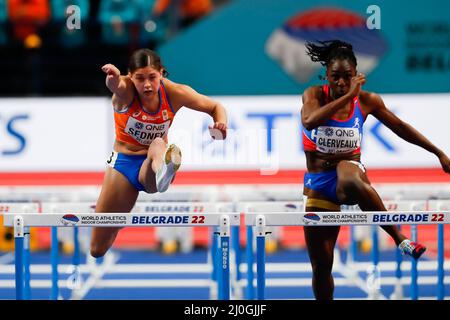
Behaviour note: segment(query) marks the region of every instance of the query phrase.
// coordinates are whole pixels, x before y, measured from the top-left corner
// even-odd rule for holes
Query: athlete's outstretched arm
[[[413,144],[417,145],[434,154],[438,157],[444,171],[450,174],[450,160],[444,152],[438,148],[423,135],[413,127],[399,118],[387,108],[379,95],[372,93],[366,93],[361,101],[364,105],[369,108],[369,113],[373,115],[396,134],[404,140]]]
[[[102,67],[102,71],[107,74],[105,82],[107,87],[113,94],[113,102],[116,106],[116,104],[126,104],[132,99],[133,93],[133,89],[131,79],[127,76],[121,76],[118,68],[111,64],[107,64]]]
[[[211,135],[215,139],[221,140],[226,138],[227,128],[227,116],[225,108],[217,101],[214,100],[209,97],[199,93],[187,85],[179,84],[172,82],[166,87],[170,88],[170,97],[174,105],[181,107],[184,106],[191,109],[209,114],[213,119],[214,125],[209,127]]]

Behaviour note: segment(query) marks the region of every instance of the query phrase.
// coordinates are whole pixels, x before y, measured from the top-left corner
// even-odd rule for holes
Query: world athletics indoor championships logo
[[[277,28],[270,36],[266,43],[266,51],[269,56],[279,63],[283,70],[299,82],[304,83],[309,82],[322,66],[318,63],[312,62],[310,58],[306,53],[306,42],[324,41],[337,39],[352,44],[358,64],[357,70],[367,75],[376,67],[381,56],[387,52],[387,45],[377,29],[369,30],[366,25],[366,18],[356,13],[339,8],[325,7],[302,12],[289,19],[281,28]]]
[[[321,220],[320,216],[315,213],[305,213],[302,218],[303,222],[307,225],[312,224],[317,224]]]
[[[67,214],[63,216],[60,221],[65,226],[72,226],[76,225],[79,221],[79,218],[76,216],[72,214]]]

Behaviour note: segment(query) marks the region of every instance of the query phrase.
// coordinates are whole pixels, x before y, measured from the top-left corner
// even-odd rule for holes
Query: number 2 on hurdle
[[[432,220],[430,221],[437,222],[443,222],[444,220],[443,221],[444,217],[444,214],[432,214]]]
[[[192,216],[192,223],[195,224],[203,224],[205,219],[205,216]]]

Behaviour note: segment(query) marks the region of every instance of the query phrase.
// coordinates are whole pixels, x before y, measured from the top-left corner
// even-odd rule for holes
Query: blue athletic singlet
[[[319,152],[327,154],[337,154],[341,153],[360,154],[360,150],[363,132],[363,126],[365,119],[365,115],[362,111],[357,96],[353,101],[352,109],[348,118],[344,120],[340,120],[333,117],[328,120],[322,125],[311,130],[303,129],[303,145],[305,151],[310,151]],[[304,186],[316,191],[320,193],[336,203],[339,203],[336,195],[337,179],[337,175],[336,168],[328,171],[316,173],[310,173],[306,172],[304,178]],[[323,90],[327,102],[329,99],[329,86],[324,84]]]
[[[333,117],[326,121],[326,123],[318,127],[311,130],[303,129],[303,145],[305,151],[317,151],[328,154],[349,153],[356,154],[360,153],[360,149],[363,131],[363,125],[365,118],[359,104],[358,97],[355,97],[353,101],[352,110],[348,118],[344,120],[339,120]],[[329,86],[324,84],[323,89],[327,102],[329,97]]]

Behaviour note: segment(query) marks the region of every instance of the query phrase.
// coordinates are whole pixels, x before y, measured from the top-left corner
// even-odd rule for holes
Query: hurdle
[[[188,212],[197,214],[211,212],[233,212],[232,207],[230,203],[192,202],[181,202],[177,201],[171,202],[145,202],[141,201],[136,203],[130,213],[150,213],[154,212],[175,213],[181,213]],[[95,202],[64,203],[60,202],[45,202],[41,204],[43,212],[75,213],[80,212],[85,212],[94,213],[95,207]],[[57,259],[58,255],[57,247],[52,245],[51,257],[52,275],[52,282],[51,299],[55,301],[59,297]],[[212,275],[212,280],[210,288],[210,293],[211,299],[217,299],[217,289],[218,278],[217,263],[212,263],[213,270]],[[220,258],[221,253],[219,246],[214,244],[219,243],[214,239],[218,238],[219,230],[212,233],[214,238],[210,253],[213,262]],[[79,263],[79,258],[80,254],[78,236],[76,232],[74,232],[74,248],[73,261],[74,271],[76,271],[76,267]],[[81,292],[72,291],[72,299],[80,299],[86,290],[81,290]],[[57,244],[57,227],[52,227],[52,244]],[[177,200],[186,199],[185,195]],[[75,225],[74,230],[75,231],[79,229]],[[95,281],[90,281],[93,286]]]
[[[393,200],[398,201],[409,200],[414,201],[421,200],[450,199],[450,183],[424,183],[410,184],[372,183],[377,192],[383,200]]]
[[[206,187],[195,185],[191,186],[171,186],[166,192],[162,193],[155,193],[151,194],[145,193],[140,193],[137,200],[137,203],[142,202],[148,203],[151,202],[200,202],[204,203],[220,201],[218,198],[219,194],[219,188],[216,186],[210,186]]]
[[[277,185],[271,186],[269,190],[266,185],[248,185],[244,186],[238,185],[224,185],[222,192],[224,200],[233,202],[235,211],[245,214],[249,210],[261,210],[265,212],[270,211],[282,211],[285,204],[294,204],[292,203],[302,204],[297,200],[302,197],[300,189],[294,188],[290,185]],[[250,299],[254,299],[254,288],[252,282],[248,280],[253,278],[253,268],[247,268],[247,285],[244,292],[242,281],[242,274],[240,270],[241,262],[240,236],[239,227],[232,227],[233,240],[232,247],[234,254],[234,271],[232,281],[233,292],[236,299],[242,299],[243,297]],[[246,251],[246,256],[251,258],[253,254],[252,242],[249,246],[247,240]],[[253,231],[251,227],[246,227],[247,239],[253,239]],[[252,263],[247,261],[248,266]],[[303,208],[300,204],[299,208]],[[251,206],[257,206],[254,208]]]
[[[267,212],[303,212],[303,201],[254,201],[252,202],[242,202],[238,203],[237,208],[239,212],[244,212],[245,220],[246,218],[247,213],[254,213],[258,212],[262,213]],[[247,281],[245,293],[245,299],[253,300],[255,296],[254,291],[254,275],[253,266],[254,262],[253,257],[253,226],[247,224],[246,229],[247,240],[246,243],[247,269]],[[236,286],[236,290],[240,290],[241,273],[240,272],[240,259],[236,268],[237,272],[235,280]],[[236,247],[235,250],[239,250],[239,247]]]
[[[257,242],[256,254],[257,264],[257,300],[265,300],[265,248],[266,228],[270,226],[332,226],[355,225],[390,225],[394,224],[407,225],[435,225],[450,224],[450,211],[438,211],[368,211],[342,214],[342,212],[316,212],[294,213],[279,212],[263,213],[257,213],[247,212],[245,219],[245,225],[255,227]],[[442,284],[438,284],[439,289]]]
[[[444,271],[444,262],[445,258],[444,253],[444,225],[439,223],[438,228],[438,246],[437,251],[438,275],[437,273],[438,278],[437,299],[440,300],[444,300],[445,296],[445,291],[444,280],[445,276]],[[430,200],[428,203],[428,210],[446,211],[450,211],[450,200],[445,201],[439,200]]]
[[[160,202],[168,198],[166,194],[145,195],[139,199],[132,211],[136,213],[141,212],[161,212],[163,209],[167,214],[167,209],[179,212],[189,211],[198,213],[215,211],[222,212],[231,212],[230,206],[226,207],[227,204],[207,202],[183,202],[180,200],[215,200],[215,189],[204,192],[198,189],[194,192],[190,192],[186,189],[181,188],[171,193],[173,202]],[[45,201],[34,206],[29,212],[50,212],[70,213],[85,212],[94,213],[95,209],[95,193],[93,188],[88,188],[86,192],[82,192],[81,195],[61,193],[53,194],[46,191],[44,189],[36,191],[32,189],[25,188],[25,193],[34,199]],[[59,256],[58,249],[58,234],[57,227],[51,227],[51,287],[50,298],[53,300],[60,299],[58,283],[58,260]],[[79,270],[78,266],[80,261],[80,247],[78,239],[78,228],[76,225],[73,229],[74,249],[72,263],[74,273]],[[30,283],[30,279],[28,275],[29,265],[29,255],[27,241],[28,234],[25,231],[25,251],[24,255],[25,277],[25,297],[29,297],[28,290]],[[212,264],[214,271],[212,275],[212,280],[210,284],[210,297],[217,300],[217,278],[216,265]],[[21,204],[13,203],[8,207],[8,203],[2,202],[2,208],[6,208],[10,212],[21,212]],[[79,299],[86,291],[73,286],[71,299]],[[21,195],[16,193],[16,200],[22,200],[25,198]],[[215,246],[216,251],[211,251],[216,255],[221,255],[220,250]],[[91,275],[88,281],[90,285],[94,285],[96,281],[92,282]],[[90,200],[89,202],[76,202],[77,199]],[[213,236],[218,238],[219,230],[217,226],[217,235],[213,231]],[[103,265],[102,268],[96,268],[94,273],[98,276],[98,270],[103,269]],[[44,202],[51,199],[56,200],[60,202]],[[75,188],[73,191],[79,192],[84,189]],[[110,261],[108,252],[105,262]],[[60,199],[67,201],[72,202],[61,202]],[[153,200],[150,204],[149,200]],[[72,188],[66,190],[72,190]]]
[[[218,212],[198,213],[186,212],[168,215],[167,212],[137,213],[81,213],[71,214],[58,212],[46,213],[29,213],[22,211],[23,212],[9,213],[4,213],[4,225],[14,227],[15,251],[16,300],[21,300],[25,299],[24,292],[24,263],[23,259],[24,251],[24,231],[26,227],[138,227],[150,226],[187,227],[199,226],[212,227],[219,227],[220,245],[222,255],[221,259],[217,259],[217,268],[221,271],[218,279],[219,295],[219,300],[230,300],[229,253],[230,227],[241,223],[239,214]]]
[[[276,194],[272,195],[270,189],[266,190],[265,194],[264,192],[263,194],[263,188],[259,188],[255,191],[258,191],[258,195],[254,195],[254,198],[261,199],[267,199],[269,196],[271,199],[278,198],[278,194],[279,190],[277,190]],[[407,201],[400,200],[396,201],[397,200],[393,201],[389,200],[390,201],[383,201],[389,210],[392,211],[402,210],[406,211],[411,209],[411,208],[399,206],[396,208],[390,206],[390,203],[399,203],[404,202],[408,204],[412,201],[411,200]],[[420,269],[421,270],[432,270],[429,268],[434,268],[433,270],[437,269],[435,265],[435,261],[431,264],[427,262],[422,265],[422,261],[419,261]],[[176,203],[181,200],[188,197],[190,198],[191,197],[190,193],[184,192],[177,192],[177,197],[174,198],[175,202]],[[401,259],[399,264],[397,261],[397,270],[399,271],[400,275],[398,276],[396,275],[397,278],[402,281],[398,281],[401,290],[405,290],[406,289],[401,287],[403,282],[403,287],[405,284],[405,280],[407,279],[399,279],[401,276],[402,268],[400,268]],[[438,187],[434,190],[429,190],[431,191],[427,194],[422,194],[422,199],[427,198],[430,196],[432,197],[437,194],[441,194],[443,193],[439,191]],[[443,250],[442,241],[438,241],[438,248],[439,246],[438,255],[438,261],[443,261]],[[395,199],[399,199],[398,198],[402,199],[404,195],[397,195],[391,190],[397,190],[397,188],[392,189],[390,185],[387,191],[391,192],[390,196]],[[47,197],[48,193],[43,192],[39,192],[39,195],[43,195],[42,199],[46,199],[57,198],[57,196],[53,195],[49,195],[52,197]],[[443,280],[443,264],[442,268],[440,268],[441,265],[439,262],[438,267],[438,278],[442,278]],[[438,225],[438,233],[442,235],[437,238],[439,239],[442,237],[443,240],[443,225]],[[433,201],[424,201],[428,203],[429,203],[429,210],[437,210],[435,211],[441,210],[436,206],[435,208],[431,206],[431,205]],[[393,285],[394,283],[394,277],[390,277],[389,280],[387,278],[386,280],[389,285]],[[409,260],[404,269],[402,270],[409,270],[414,268],[414,266],[410,267],[412,263],[410,265]],[[233,262],[230,262],[230,268],[231,266],[230,274],[231,280],[234,280],[232,271],[233,272],[232,268],[233,266]],[[232,243],[231,247],[233,248],[236,239],[232,235],[230,239]],[[445,294],[444,290],[444,286],[442,285],[440,290],[441,294],[442,298]],[[268,210],[263,210],[261,213],[263,214],[272,211],[277,211],[273,209],[266,209]],[[64,199],[64,200],[73,201],[73,197],[69,197],[66,195]],[[388,267],[389,270],[394,271],[393,267],[394,265],[392,262]],[[414,190],[414,194],[424,191],[421,189],[416,189],[418,190]],[[152,198],[151,200],[159,201],[164,200],[157,197],[154,199]],[[233,252],[230,252],[230,261],[232,261],[233,257]],[[95,201],[95,192],[92,192],[93,197],[92,198],[93,201]],[[395,251],[398,253],[398,258],[402,259],[402,256],[400,255],[398,250]],[[348,259],[352,257],[351,253],[350,251],[347,257],[348,257]],[[24,245],[26,245],[26,233],[25,235],[24,240]],[[440,209],[443,210],[448,210],[450,209],[444,207]],[[23,200],[23,197],[18,197],[17,200]],[[224,195],[224,193],[220,194],[222,200]],[[24,259],[25,259],[24,263],[26,267],[26,259],[24,254]],[[213,286],[216,284],[211,282],[210,281],[210,285]],[[267,203],[271,203],[273,201],[266,201]],[[382,262],[381,267],[383,268],[384,264]],[[242,280],[241,283],[245,283],[245,280]],[[390,298],[395,299],[399,299],[393,297],[394,295]],[[273,283],[269,282],[269,286],[273,285],[271,284]],[[70,205],[70,203],[66,203],[65,205]],[[237,226],[233,226],[233,228],[238,228]],[[347,264],[348,263],[352,261],[347,260]],[[248,269],[252,271],[253,271],[253,268]],[[210,263],[208,260],[208,265],[209,267]],[[239,271],[239,267],[235,269]],[[292,193],[293,196],[297,193]],[[247,226],[247,229],[252,229]],[[23,212],[20,210],[16,212]],[[272,266],[270,266],[268,271],[270,272],[270,267]],[[353,270],[355,271],[358,269],[356,268]],[[241,196],[241,198],[247,198]],[[237,211],[234,208],[233,211]],[[375,254],[375,251],[371,253]],[[239,254],[235,256],[239,257]],[[439,280],[439,283],[441,283],[441,280]],[[440,230],[442,229],[442,233],[440,233],[441,231]],[[440,203],[444,201],[439,201]],[[155,204],[159,204],[157,203],[152,203]],[[225,200],[229,200],[231,199],[227,199]],[[44,210],[44,212],[48,212],[46,211]],[[420,238],[420,234],[419,232],[419,236]],[[358,266],[356,267],[360,267],[362,266]],[[13,271],[11,268],[11,272]],[[408,278],[408,282],[409,284],[409,280]],[[401,300],[402,296],[400,296]],[[341,248],[344,249],[345,251],[345,248]],[[446,269],[448,270],[447,266]],[[252,195],[252,193],[249,194]],[[233,233],[233,231],[230,232]],[[213,236],[216,237],[216,235]],[[230,284],[233,285],[233,283]],[[233,293],[233,291],[230,292]],[[291,196],[290,194],[289,197]],[[138,201],[139,203],[139,198]],[[18,204],[21,205],[23,204]],[[60,271],[61,273],[61,268]],[[437,280],[432,280],[435,281]],[[420,282],[421,283],[424,281]]]
[[[23,244],[23,254],[18,257],[14,257],[20,259],[23,264],[23,271],[21,274],[24,284],[23,289],[23,293],[24,299],[30,299],[31,295],[30,278],[30,236],[29,227],[24,227],[22,240],[18,241]],[[23,212],[26,214],[33,212],[39,212],[40,208],[39,204],[35,202],[31,203],[1,202],[2,213],[5,217],[6,214],[18,212]],[[5,220],[4,222],[5,226],[6,226]]]
[[[424,200],[384,200],[383,203],[388,211],[421,211],[428,210],[428,201]],[[400,251],[396,249],[396,275],[395,273],[396,282],[394,286],[394,291],[390,297],[390,299],[397,300],[404,299],[403,291],[401,279],[402,275],[401,266],[403,258]],[[353,280],[357,277],[354,265],[356,261],[356,242],[354,236],[354,225],[350,225],[350,231],[351,243],[346,264],[347,275]],[[371,252],[371,259],[374,267],[377,268],[379,263],[379,248],[378,246],[379,240],[378,234],[379,230],[378,225],[371,225],[371,232],[372,245]],[[380,288],[374,286],[369,289],[369,299],[376,300],[380,298]],[[345,205],[341,206],[341,212],[362,212],[357,205]],[[417,296],[417,277],[413,277],[411,285],[412,296]],[[412,272],[417,274],[417,264],[412,262]],[[401,230],[401,225],[396,226]],[[415,226],[411,226],[414,232]],[[417,238],[417,233],[415,235]]]

